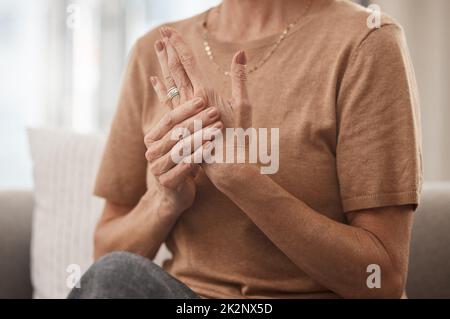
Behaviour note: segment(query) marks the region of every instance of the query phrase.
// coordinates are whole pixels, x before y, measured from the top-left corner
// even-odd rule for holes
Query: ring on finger
[[[177,96],[181,95],[180,94],[180,93],[177,87],[175,86],[174,86],[170,88],[169,89],[167,93],[168,98],[171,100]]]

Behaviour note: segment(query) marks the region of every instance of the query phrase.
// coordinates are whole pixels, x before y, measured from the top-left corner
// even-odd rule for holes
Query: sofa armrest
[[[33,197],[31,191],[0,191],[0,299],[8,299],[15,298],[26,299],[32,297],[32,289],[30,275],[30,253],[31,225],[33,205]]]

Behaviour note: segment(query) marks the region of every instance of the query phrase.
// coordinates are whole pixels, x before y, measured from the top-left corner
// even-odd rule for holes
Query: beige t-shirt
[[[419,108],[415,79],[402,29],[388,17],[383,16],[381,29],[369,29],[366,22],[369,13],[349,1],[314,0],[310,9],[264,66],[250,75],[248,80],[250,99],[253,106],[253,127],[258,128],[280,128],[280,170],[270,177],[283,188],[318,212],[334,220],[346,223],[345,212],[396,205],[418,204],[421,185],[421,146]],[[163,265],[167,271],[204,297],[265,297],[312,298],[335,297],[333,293],[313,280],[276,247],[233,202],[217,190],[205,176],[196,179],[198,189],[194,205],[183,214],[165,242],[174,257]],[[151,75],[162,75],[152,46],[160,36],[155,29],[140,39],[133,50],[125,77],[122,92],[96,185],[95,194],[118,204],[135,205],[146,192],[148,183],[153,183],[145,157],[144,135],[167,111],[158,101],[149,81]],[[205,13],[170,25],[181,32],[193,49],[209,83],[224,97],[230,97],[230,81],[208,58],[204,51],[202,25]],[[240,49],[246,49],[250,67],[266,54],[279,36],[275,35],[245,44],[225,43],[210,39],[216,60],[224,69],[228,68],[233,54]],[[283,212],[273,211],[278,215],[283,219]]]

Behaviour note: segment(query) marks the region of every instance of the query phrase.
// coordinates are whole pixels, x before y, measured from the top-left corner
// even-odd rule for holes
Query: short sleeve
[[[148,89],[146,73],[144,68],[139,59],[138,45],[135,45],[130,55],[128,65],[124,77],[117,110],[113,120],[108,139],[95,184],[94,194],[117,204],[135,206],[146,191],[146,171],[147,163],[145,159],[145,149],[142,125],[142,115]]]
[[[338,138],[336,151],[337,169],[343,208],[345,212],[381,207],[405,205],[418,206],[422,182],[421,135],[418,94],[413,70],[403,32],[399,26],[391,24],[370,32],[354,53],[343,76],[338,93],[337,106]]]

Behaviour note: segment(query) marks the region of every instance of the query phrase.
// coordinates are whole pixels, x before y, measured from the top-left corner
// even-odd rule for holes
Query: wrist
[[[167,197],[162,191],[158,190],[150,191],[150,190],[144,195],[143,200],[146,201],[149,207],[148,211],[152,216],[157,218],[159,223],[170,224],[176,221],[181,214],[180,209],[175,206]]]
[[[178,205],[172,200],[171,200],[166,196],[162,193],[158,201],[158,214],[161,218],[169,220],[177,220],[182,213],[185,209],[184,209]]]
[[[241,180],[246,179],[246,172],[248,168],[249,164],[233,164],[217,163],[212,164],[205,165],[205,171],[207,175],[216,188],[222,192],[225,192],[235,187],[239,184]]]

